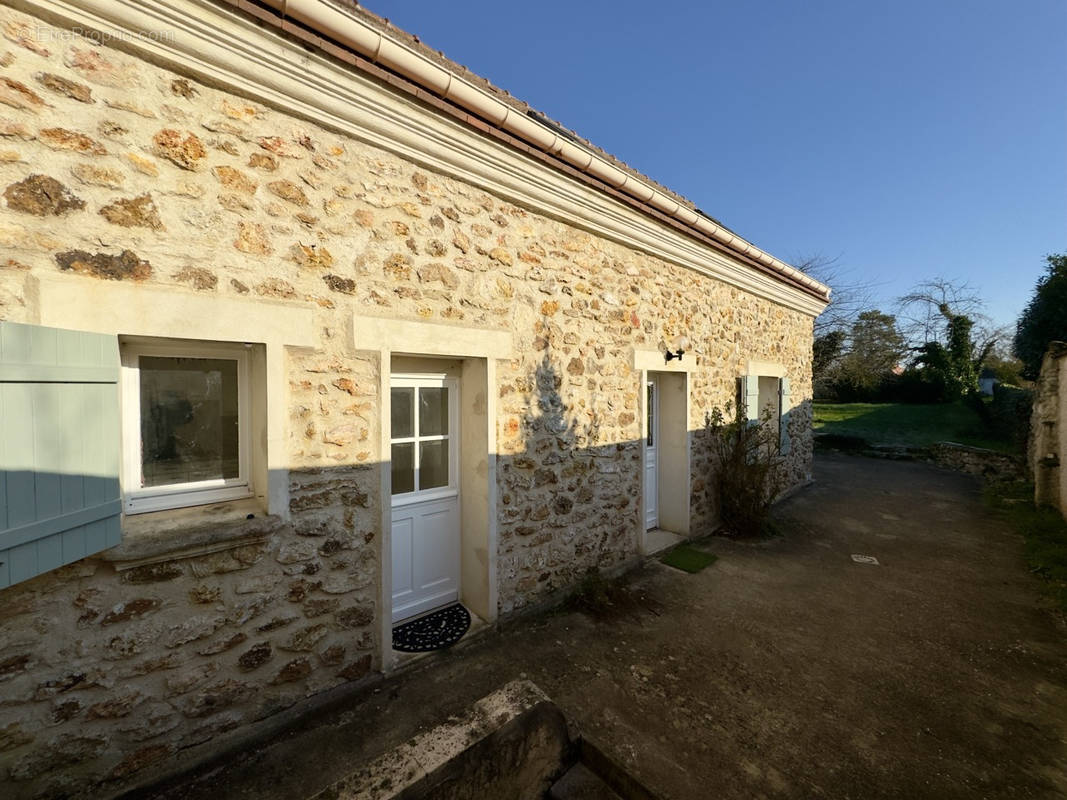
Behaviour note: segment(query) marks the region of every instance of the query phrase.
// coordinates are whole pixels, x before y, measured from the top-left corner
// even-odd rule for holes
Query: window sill
[[[243,500],[125,516],[122,521],[123,543],[100,554],[103,559],[113,563],[120,570],[157,562],[195,557],[240,547],[264,540],[282,527],[283,521],[277,516],[264,514],[260,502],[254,498]]]
[[[207,506],[215,506],[233,501],[255,500],[246,482],[236,486],[226,486],[208,489],[197,489],[154,493],[142,490],[126,498],[125,514],[129,517],[161,511],[178,511],[188,508],[197,508]]]

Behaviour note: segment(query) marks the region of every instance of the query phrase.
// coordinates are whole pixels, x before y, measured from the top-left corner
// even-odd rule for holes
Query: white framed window
[[[458,430],[458,380],[444,375],[405,375],[395,374],[391,376],[390,425],[392,502],[393,506],[458,495],[459,442],[455,435]]]
[[[248,347],[243,345],[192,341],[128,340],[121,342],[122,370],[122,427],[123,449],[122,479],[124,512],[132,514],[246,498],[253,494],[251,460],[251,408]]]
[[[776,437],[780,439],[780,433],[782,413],[781,394],[781,378],[774,376],[758,376],[758,418],[762,423],[766,416],[766,424],[774,429]]]
[[[792,411],[792,403],[790,393],[790,383],[783,366],[769,363],[751,361],[747,375],[741,377],[739,402],[745,405],[749,424],[758,424],[762,421],[761,412],[770,410],[768,424],[774,425],[777,431],[778,449],[782,456],[791,452],[789,428]]]

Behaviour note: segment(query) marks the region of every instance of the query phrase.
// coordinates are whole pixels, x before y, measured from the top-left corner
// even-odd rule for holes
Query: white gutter
[[[683,205],[647,183],[624,172],[590,151],[577,145],[407,46],[388,37],[357,17],[322,0],[261,0],[268,6],[395,72],[536,147],[700,232],[829,299],[830,288]]]

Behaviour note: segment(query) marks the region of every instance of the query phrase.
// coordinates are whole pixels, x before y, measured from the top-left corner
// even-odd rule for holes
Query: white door
[[[396,622],[456,601],[459,595],[460,547],[458,460],[458,388],[456,380],[445,376],[393,375],[391,381],[392,571],[392,620]]]
[[[659,401],[657,385],[654,381],[647,381],[646,386],[646,414],[647,430],[645,448],[645,479],[644,483],[645,521],[646,530],[658,527],[659,522],[658,509],[659,481],[658,458],[659,434]]]

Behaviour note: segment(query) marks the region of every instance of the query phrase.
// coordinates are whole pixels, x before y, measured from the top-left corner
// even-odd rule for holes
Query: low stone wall
[[[1043,360],[1040,374],[1035,386],[1029,452],[1029,465],[1034,477],[1036,504],[1057,507],[1067,518],[1067,470],[1062,468],[1063,459],[1067,456],[1067,342],[1052,342]]]
[[[862,438],[832,434],[823,434],[816,437],[816,443],[821,448],[885,459],[929,461],[943,467],[973,475],[989,482],[1002,482],[1019,480],[1026,478],[1026,463],[1023,457],[988,449],[969,446],[952,442],[939,442],[927,447],[915,447],[891,445],[872,445]]]
[[[987,449],[968,446],[951,442],[938,442],[929,448],[929,457],[936,463],[942,466],[976,476],[988,482],[1002,482],[1018,480],[1025,477],[1025,462],[1022,457]]]

